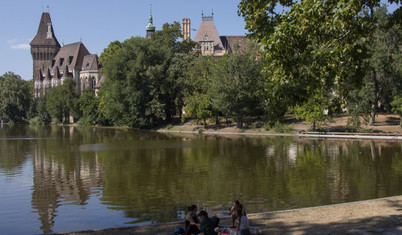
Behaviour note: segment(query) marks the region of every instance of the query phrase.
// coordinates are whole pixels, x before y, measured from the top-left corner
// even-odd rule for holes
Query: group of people
[[[208,217],[208,213],[206,211],[202,210],[197,214],[198,208],[196,205],[193,205],[187,208],[189,211],[185,218],[185,235],[197,234],[204,235],[216,235],[220,232],[224,232],[219,227],[219,218],[215,216],[211,218]],[[237,200],[235,200],[228,214],[232,216],[232,229],[239,231],[241,235],[249,235],[250,233],[248,219],[245,210],[244,206]]]

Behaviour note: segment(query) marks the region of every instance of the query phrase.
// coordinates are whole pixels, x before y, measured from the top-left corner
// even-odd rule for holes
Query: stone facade
[[[74,78],[78,94],[80,94],[83,90],[88,88],[95,92],[99,88],[102,81],[100,74],[100,69],[97,55],[91,54],[82,42],[73,43],[61,47],[54,33],[53,27],[49,13],[45,12],[42,15],[37,34],[30,43],[33,62],[33,69],[34,97],[38,98],[44,95],[51,88],[62,84],[66,78]]]
[[[202,55],[207,56],[222,56],[227,54],[235,53],[237,51],[242,51],[246,46],[248,39],[244,36],[219,36],[218,32],[215,26],[213,19],[214,13],[210,16],[206,16],[202,13],[202,22],[200,26],[194,39],[194,41],[198,43],[196,50],[200,51]],[[185,22],[183,19],[183,34],[186,34],[185,27]]]

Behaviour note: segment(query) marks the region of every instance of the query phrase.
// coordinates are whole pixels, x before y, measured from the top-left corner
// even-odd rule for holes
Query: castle
[[[219,57],[225,54],[230,54],[235,52],[240,49],[245,49],[248,39],[244,36],[220,36],[218,33],[213,20],[214,14],[212,11],[211,16],[207,16],[202,13],[202,21],[200,26],[194,39],[194,41],[198,43],[198,46],[194,49],[200,51],[203,56],[214,56]],[[191,39],[191,22],[189,18],[185,18],[182,22],[183,38],[184,40]]]
[[[90,53],[82,42],[78,42],[61,46],[56,38],[49,12],[43,12],[41,18],[38,30],[36,35],[30,43],[33,62],[33,68],[34,98],[36,99],[42,96],[51,88],[62,84],[66,78],[72,78],[76,83],[76,88],[79,95],[86,89],[90,89],[96,94],[101,85],[106,78],[100,74],[100,65],[98,61],[98,56]],[[206,16],[202,13],[202,22],[194,39],[199,45],[194,49],[200,51],[203,56],[214,56],[219,57],[224,55],[233,53],[239,49],[245,48],[247,41],[246,36],[219,36],[213,20],[214,13],[210,16]],[[191,20],[188,18],[183,19],[182,28],[183,40],[191,39]],[[146,28],[146,38],[150,37],[155,32],[156,28],[153,24],[152,11],[149,17],[149,22]]]
[[[51,88],[62,84],[66,78],[73,78],[76,83],[76,87],[79,95],[84,90],[88,88],[95,92],[99,89],[104,80],[100,73],[100,67],[98,61],[98,56],[90,53],[82,42],[78,42],[62,46],[61,47],[55,35],[50,15],[47,11],[42,14],[38,30],[36,35],[30,43],[33,62],[33,70],[34,98],[36,99],[44,95]]]

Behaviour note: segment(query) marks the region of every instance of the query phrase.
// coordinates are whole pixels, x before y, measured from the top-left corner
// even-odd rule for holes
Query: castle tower
[[[48,68],[53,66],[52,61],[60,49],[60,45],[55,36],[49,12],[44,12],[42,15],[37,33],[33,40],[30,42],[32,59],[33,59],[33,82],[40,83],[42,78],[38,76],[43,71],[47,71]],[[34,89],[34,97],[37,98],[45,93],[43,89]]]
[[[184,18],[182,22],[182,28],[183,40],[188,40],[186,39],[190,40],[191,38],[191,20],[188,18]]]
[[[154,33],[155,33],[156,28],[153,24],[152,10],[152,6],[151,6],[149,19],[149,23],[146,27],[146,38],[152,37],[150,36]]]

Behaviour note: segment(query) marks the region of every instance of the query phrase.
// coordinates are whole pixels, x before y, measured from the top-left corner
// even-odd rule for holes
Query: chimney
[[[191,40],[191,20],[188,18],[184,18],[182,22],[182,28],[183,40]]]

